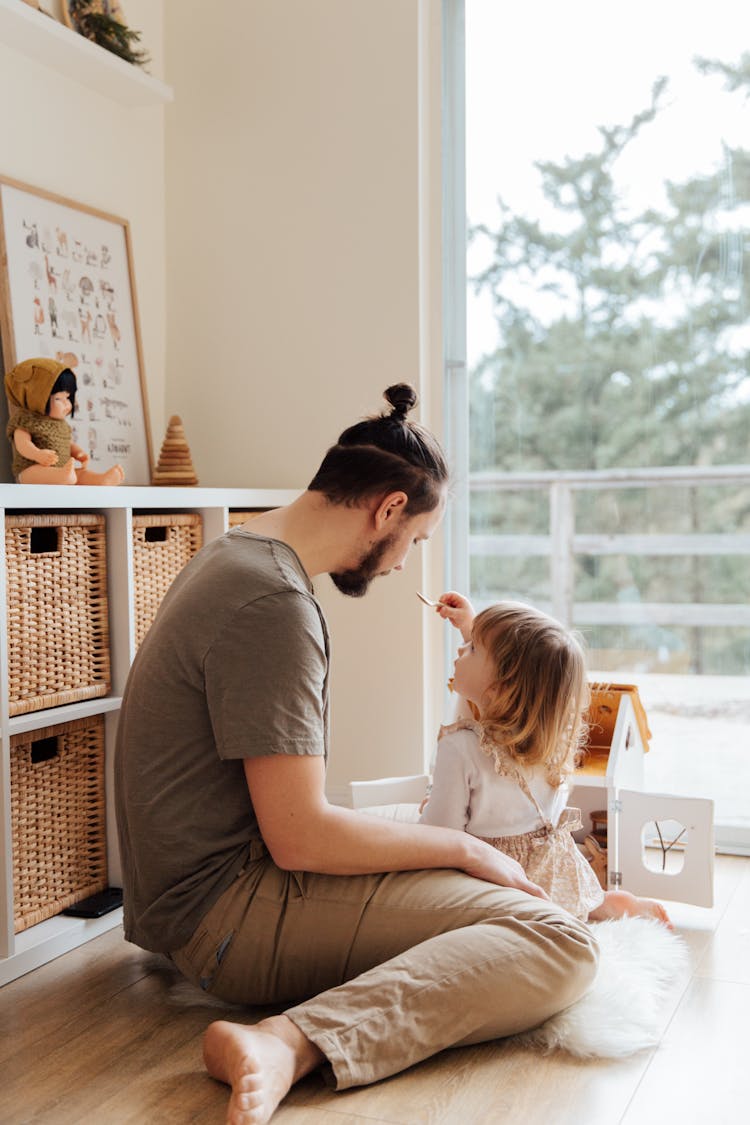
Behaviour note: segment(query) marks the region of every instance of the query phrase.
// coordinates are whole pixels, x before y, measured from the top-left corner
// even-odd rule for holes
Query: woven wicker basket
[[[54,915],[107,885],[104,772],[104,717],[95,716],[16,735],[10,738],[10,775],[15,933],[19,932]]]
[[[202,545],[202,521],[200,515],[188,513],[133,515],[133,546],[134,592],[136,646],[140,645],[154,618],[163,598],[176,576]]]
[[[89,514],[55,514],[8,515],[5,521],[8,618],[9,708],[10,716],[106,695],[110,686],[110,673],[105,526],[104,516]]]
[[[269,509],[252,509],[243,511],[237,510],[230,510],[228,514],[228,521],[229,529],[238,526],[259,515]]]

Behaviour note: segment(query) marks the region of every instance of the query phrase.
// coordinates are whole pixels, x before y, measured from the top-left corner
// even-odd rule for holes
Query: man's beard
[[[330,578],[338,590],[345,595],[353,597],[361,597],[365,595],[373,578],[382,573],[379,568],[383,558],[393,544],[396,538],[395,532],[370,549],[363,557],[357,567],[336,573],[331,573]]]

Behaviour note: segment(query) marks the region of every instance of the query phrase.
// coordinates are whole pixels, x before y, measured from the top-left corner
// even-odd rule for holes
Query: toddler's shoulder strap
[[[471,719],[462,718],[448,725],[441,725],[438,735],[438,742],[447,735],[451,734],[460,730],[472,730],[481,740],[481,728],[479,724]]]
[[[551,827],[547,817],[533,793],[529,785],[525,771],[515,758],[502,745],[491,740],[485,732],[480,732],[480,742],[483,750],[495,760],[495,772],[514,781],[533,806],[543,825]]]

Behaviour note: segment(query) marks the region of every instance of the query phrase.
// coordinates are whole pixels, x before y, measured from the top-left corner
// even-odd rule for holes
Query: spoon
[[[431,600],[417,590],[417,597],[426,605],[430,607],[436,607],[442,603],[437,601]]]

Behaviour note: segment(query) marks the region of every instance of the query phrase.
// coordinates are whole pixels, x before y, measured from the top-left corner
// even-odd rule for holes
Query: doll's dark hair
[[[397,384],[385,389],[384,396],[391,408],[390,412],[368,417],[345,430],[340,436],[337,443],[328,450],[316,474],[308,486],[308,490],[323,493],[330,502],[352,506],[371,496],[402,490],[408,497],[407,510],[411,516],[433,510],[438,504],[449,477],[446,461],[438,441],[427,429],[407,419],[407,414],[417,403],[417,393],[409,384]]]
[[[45,407],[45,415],[49,412],[51,398],[54,394],[62,392],[68,392],[72,408],[70,418],[74,417],[75,413],[75,400],[77,388],[77,380],[75,375],[71,369],[67,368],[60,373],[51,389],[50,394]]]

